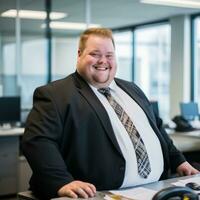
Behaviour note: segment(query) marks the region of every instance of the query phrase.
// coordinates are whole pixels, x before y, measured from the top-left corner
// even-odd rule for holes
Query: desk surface
[[[175,145],[179,150],[183,152],[187,152],[200,151],[200,130],[196,131],[186,132],[173,132],[169,133],[169,136],[173,141]]]
[[[0,137],[3,136],[18,136],[23,134],[24,132],[24,128],[10,128],[6,129],[0,129]]]
[[[199,175],[189,176],[182,177],[169,179],[162,181],[160,181],[144,185],[137,187],[142,187],[158,191],[164,188],[172,186],[172,183],[179,181],[177,180],[182,180],[187,179],[193,177],[200,176],[200,173]],[[27,192],[22,192],[18,194],[18,199],[21,200],[39,200],[32,195],[31,191],[25,191]],[[96,196],[92,198],[88,198],[91,200],[102,200],[104,197],[106,193],[107,192],[97,192]],[[60,197],[58,198],[54,198],[50,200],[72,200],[72,198],[64,197]],[[79,200],[83,200],[82,198],[78,198]]]
[[[199,175],[189,176],[182,177],[169,179],[167,180],[156,182],[144,185],[142,185],[142,187],[155,190],[158,191],[162,189],[167,187],[172,186],[172,183],[177,182],[175,181],[187,179],[191,177],[200,176],[200,173]],[[97,197],[91,198],[88,199],[92,200],[102,200],[105,194],[106,193],[100,192],[98,192],[96,196]],[[63,197],[59,197],[61,198],[54,198],[50,200],[71,200],[71,198]],[[80,198],[79,198],[77,199],[84,200]],[[140,185],[139,187],[141,187]]]

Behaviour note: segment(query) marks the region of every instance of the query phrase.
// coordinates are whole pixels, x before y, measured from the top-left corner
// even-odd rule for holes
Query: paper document
[[[190,182],[194,182],[198,184],[200,184],[200,177],[199,174],[196,178],[194,175],[194,177],[182,180],[178,180],[178,181],[171,184],[175,185],[180,186],[185,186],[185,184]]]
[[[156,191],[142,187],[139,187],[135,188],[131,188],[118,190],[114,190],[108,191],[112,193],[111,195],[106,195],[104,198],[104,199],[109,200],[151,200],[154,195],[157,191]],[[113,194],[115,195],[112,195]]]

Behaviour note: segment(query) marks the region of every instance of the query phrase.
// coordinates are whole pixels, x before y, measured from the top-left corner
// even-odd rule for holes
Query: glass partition
[[[86,11],[85,7],[86,7],[86,0],[81,1],[77,0],[73,1],[73,3],[70,1],[62,1],[52,0],[52,11],[55,12],[58,10],[66,15],[63,18],[58,20],[54,20],[51,24],[52,32],[52,72],[51,70],[52,75],[52,79],[55,80],[62,78],[74,72],[76,68],[76,64],[78,48],[78,41],[80,33],[86,28]]]
[[[162,24],[164,25],[159,25],[149,26],[142,28],[136,29],[134,34],[135,54],[134,67],[135,65],[134,78],[135,82],[141,87],[147,96],[151,100],[158,101],[159,107],[160,115],[163,119],[168,120],[169,114],[169,101],[170,67],[170,25],[166,24]]]
[[[19,81],[20,87],[22,109],[30,109],[32,106],[32,96],[34,91],[36,87],[43,85],[47,83],[47,41],[45,37],[45,28],[44,30],[45,17],[40,17],[40,13],[38,13],[34,16],[30,17],[20,17],[21,27],[21,45],[20,43],[21,49],[21,64]],[[23,11],[29,10],[29,14],[34,11],[42,11],[45,15],[45,5],[44,1],[32,1],[28,2],[20,1],[20,10]]]
[[[45,36],[44,22],[46,13],[45,12],[44,1],[35,1],[13,0],[1,0],[0,9],[0,96],[21,96],[22,123],[25,119],[29,110],[32,106],[32,98],[35,88],[47,83],[47,62],[46,64],[47,56],[47,46]]]
[[[131,31],[128,31],[124,32],[114,33],[114,36],[116,48],[116,54],[118,63],[118,67],[116,76],[120,78],[124,79],[128,81],[132,81],[133,80],[132,73],[132,63],[133,57],[132,59],[133,51],[133,45],[132,47],[133,41],[132,43],[133,34]]]
[[[194,80],[194,89],[194,101],[198,102],[200,108],[200,77],[200,17],[197,17],[194,22]]]
[[[19,91],[19,86],[17,78],[16,59],[16,48],[15,27],[15,18],[10,18],[2,16],[2,12],[3,13],[11,8],[16,9],[16,1],[14,0],[10,0],[9,3],[10,4],[6,3],[6,0],[2,0],[0,6],[0,96],[14,96],[19,95],[20,89]]]

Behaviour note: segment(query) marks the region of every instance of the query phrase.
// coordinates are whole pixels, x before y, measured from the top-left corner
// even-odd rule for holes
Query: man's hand
[[[79,198],[77,197],[85,198],[94,197],[96,193],[96,189],[94,185],[86,182],[78,181],[74,181],[70,183],[65,185],[58,190],[58,196],[62,197],[65,196],[73,198]]]
[[[194,175],[199,173],[199,171],[193,167],[187,162],[184,162],[178,166],[176,170],[180,176]]]

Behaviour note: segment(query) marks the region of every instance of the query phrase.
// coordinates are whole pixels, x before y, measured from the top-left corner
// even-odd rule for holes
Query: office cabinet
[[[0,195],[15,194],[17,193],[17,187],[18,171],[18,167],[19,147],[19,136],[0,136]]]
[[[29,186],[29,182],[32,172],[32,171],[27,161],[24,156],[20,156],[19,159],[18,177],[18,192],[20,192],[28,190]]]

